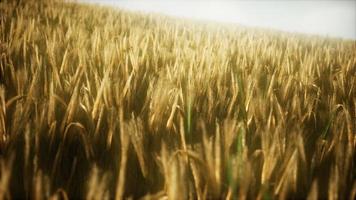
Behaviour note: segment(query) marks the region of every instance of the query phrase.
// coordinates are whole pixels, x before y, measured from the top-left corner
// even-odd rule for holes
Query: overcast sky
[[[105,5],[110,5],[132,10],[141,10],[139,11],[162,13],[168,15],[225,22],[231,22],[251,26],[256,26],[272,28],[287,31],[317,34],[326,36],[356,39],[356,0],[267,0],[255,0],[251,1],[243,0],[238,1],[236,0],[79,0],[79,2],[98,3]]]

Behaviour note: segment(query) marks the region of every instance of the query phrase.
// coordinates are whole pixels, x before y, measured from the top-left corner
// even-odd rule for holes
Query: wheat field
[[[326,199],[356,199],[356,41],[282,32],[227,24],[209,23],[149,14],[141,14],[112,8],[55,1],[17,1],[5,0],[0,2],[0,199],[127,199]]]

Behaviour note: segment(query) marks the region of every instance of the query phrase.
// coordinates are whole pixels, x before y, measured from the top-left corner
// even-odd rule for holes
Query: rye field
[[[356,41],[283,32],[235,25],[196,21],[157,15],[131,12],[113,8],[56,1],[32,0],[20,1],[2,0],[0,4],[0,199],[248,199],[356,199]]]

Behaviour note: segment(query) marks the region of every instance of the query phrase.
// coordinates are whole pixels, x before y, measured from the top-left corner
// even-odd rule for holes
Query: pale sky
[[[223,22],[235,23],[249,26],[266,27],[284,31],[306,33],[316,34],[326,36],[352,39],[356,40],[356,0],[266,0],[178,0],[78,0],[79,2],[96,3],[104,5],[109,5],[131,10],[138,11],[161,13],[167,15]]]

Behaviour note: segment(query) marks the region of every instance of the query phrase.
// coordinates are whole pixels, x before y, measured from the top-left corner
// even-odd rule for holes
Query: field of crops
[[[207,23],[150,14],[140,14],[111,8],[50,1],[16,1],[6,0],[0,2],[0,199],[27,198],[57,198],[118,199],[126,198],[167,199],[296,199],[303,198],[356,199],[356,41],[326,38],[225,24]]]

